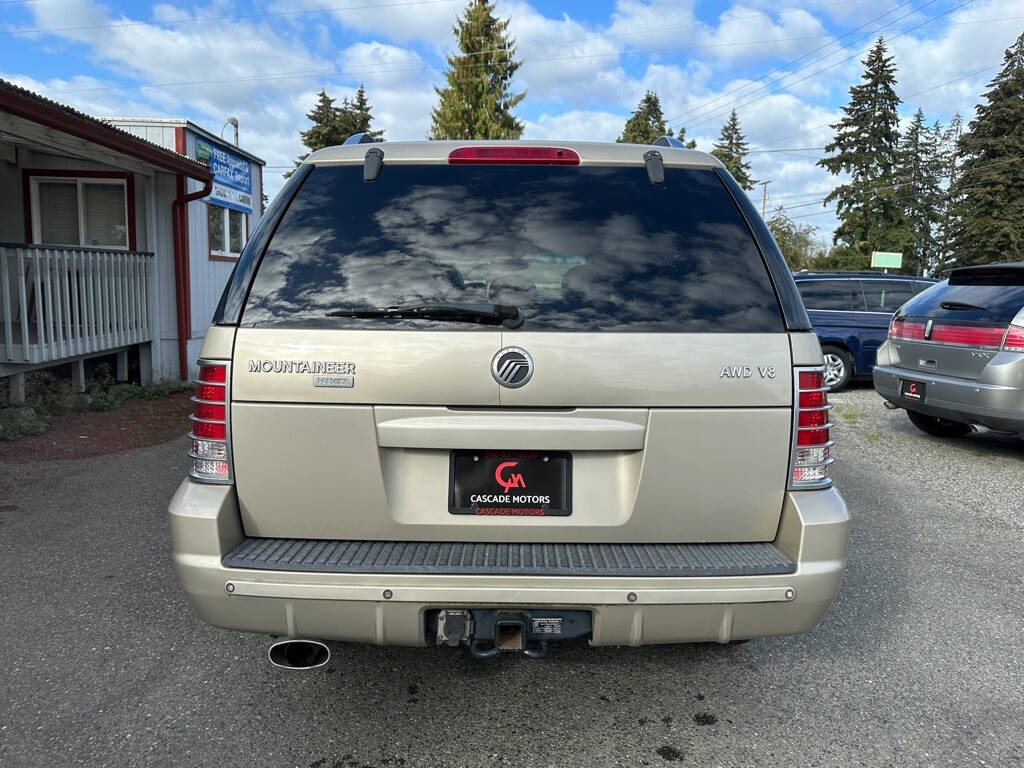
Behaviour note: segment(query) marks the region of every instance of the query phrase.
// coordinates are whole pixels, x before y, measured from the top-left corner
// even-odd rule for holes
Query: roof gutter
[[[195,174],[179,173],[177,177],[177,195],[172,203],[172,222],[175,283],[179,376],[181,380],[188,380],[188,367],[187,344],[191,337],[190,280],[188,239],[188,203],[206,196],[212,191],[213,177],[212,172],[205,178],[198,178],[204,184],[201,189],[191,193],[187,192],[187,180],[189,176],[196,178]],[[175,127],[175,143],[177,152],[183,156],[187,150],[184,127]]]
[[[172,203],[173,247],[175,282],[179,369],[179,378],[184,381],[188,379],[187,344],[191,336],[190,279],[188,244],[188,230],[187,203],[205,197],[212,191],[212,178],[203,180],[203,187],[195,192],[187,193],[187,176],[181,173],[177,177],[177,196]]]
[[[193,160],[142,140],[126,132],[87,116],[74,114],[62,106],[37,97],[31,97],[5,88],[0,90],[0,109],[10,113],[53,129],[72,134],[120,153],[126,154],[172,172],[185,174],[200,181],[205,181],[207,177],[213,178],[211,172]]]

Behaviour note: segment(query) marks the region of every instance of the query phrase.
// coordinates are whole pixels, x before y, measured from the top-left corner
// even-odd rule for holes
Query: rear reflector
[[[189,452],[192,462],[189,474],[193,479],[203,482],[226,483],[231,481],[231,461],[229,445],[228,394],[228,372],[226,363],[200,360],[193,402],[193,412],[190,418],[192,427],[190,432],[191,444]]]
[[[794,416],[794,432],[791,454],[791,466],[789,487],[794,490],[825,487],[831,483],[830,429],[829,412],[831,408],[827,401],[823,368],[795,369]]]
[[[449,164],[494,164],[517,165],[529,164],[544,165],[580,165],[580,159],[577,153],[570,149],[558,147],[516,146],[478,146],[476,147],[461,147],[452,151],[448,157]]]
[[[1010,326],[1005,338],[1003,345],[1004,351],[1020,352],[1024,352],[1024,327],[1014,326]]]

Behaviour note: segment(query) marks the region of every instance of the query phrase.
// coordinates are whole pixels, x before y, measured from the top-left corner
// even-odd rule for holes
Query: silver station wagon
[[[294,173],[246,246],[205,340],[198,369],[190,448],[192,469],[169,505],[177,574],[199,616],[216,626],[271,635],[270,659],[283,667],[304,668],[325,664],[335,641],[464,647],[480,658],[511,650],[539,657],[551,642],[584,637],[596,646],[719,641],[803,632],[817,625],[838,591],[847,551],[848,510],[831,481],[832,444],[821,352],[788,269],[754,207],[716,158],[665,139],[648,146],[570,142],[446,142],[372,143],[357,135],[343,146],[314,152]]]
[[[875,389],[893,408],[904,408],[913,424],[930,435],[946,437],[962,436],[972,431],[995,431],[1024,436],[1024,262],[955,268],[946,279],[903,305],[891,321],[887,342],[880,348],[873,376]]]

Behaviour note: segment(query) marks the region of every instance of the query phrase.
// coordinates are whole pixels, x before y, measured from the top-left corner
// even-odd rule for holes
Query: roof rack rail
[[[367,132],[361,132],[350,135],[343,143],[343,145],[351,145],[369,143],[374,143],[377,141]]]
[[[663,135],[654,141],[654,145],[674,148],[685,149],[685,145],[678,139],[674,137],[666,135]]]

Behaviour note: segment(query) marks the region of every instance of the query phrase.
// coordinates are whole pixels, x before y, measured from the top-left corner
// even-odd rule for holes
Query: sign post
[[[900,269],[902,266],[902,253],[898,252],[887,252],[873,251],[871,255],[871,268],[884,268],[887,274],[888,268]]]

